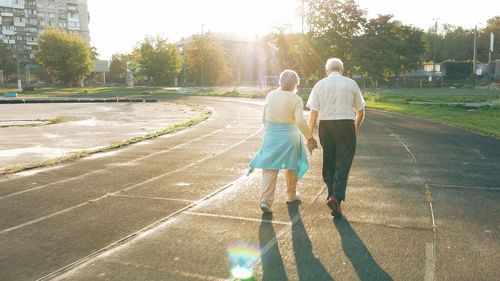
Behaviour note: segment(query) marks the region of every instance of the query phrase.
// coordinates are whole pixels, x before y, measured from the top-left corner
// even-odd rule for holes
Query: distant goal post
[[[279,76],[264,76],[263,83],[263,85],[262,85],[264,89],[275,88],[277,88],[279,85]]]

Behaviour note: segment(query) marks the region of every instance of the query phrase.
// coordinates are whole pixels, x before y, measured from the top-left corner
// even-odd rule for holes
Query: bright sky
[[[102,59],[110,59],[113,53],[127,53],[131,51],[136,43],[141,40],[147,35],[167,37],[170,42],[175,42],[194,33],[200,33],[203,23],[205,31],[242,33],[248,35],[265,34],[273,30],[273,27],[285,24],[291,24],[295,26],[295,30],[300,31],[300,19],[296,11],[301,2],[296,0],[143,0],[88,0],[90,19],[90,27],[91,45],[96,47]],[[372,18],[380,14],[393,14],[395,19],[399,20],[406,24],[411,24],[427,30],[434,23],[433,18],[439,18],[438,24],[446,23],[470,28],[477,24],[479,28],[484,27],[486,20],[500,14],[500,1],[487,0],[462,1],[458,0],[355,0],[361,7],[368,10],[368,17]]]

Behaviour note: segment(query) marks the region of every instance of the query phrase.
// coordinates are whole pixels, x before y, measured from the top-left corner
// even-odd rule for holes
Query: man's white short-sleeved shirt
[[[355,81],[347,77],[342,76],[339,72],[332,72],[329,76],[319,81],[313,88],[308,100],[307,105],[311,110],[318,111],[318,120],[333,120],[356,119],[356,112],[362,110],[365,105],[365,101],[357,84]]]

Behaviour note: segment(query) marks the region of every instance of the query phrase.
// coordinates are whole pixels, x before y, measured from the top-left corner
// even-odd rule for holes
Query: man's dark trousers
[[[333,195],[339,200],[345,200],[345,193],[348,176],[356,150],[356,137],[354,120],[320,120],[319,125],[319,136],[320,142],[323,148],[323,167],[322,171],[323,179],[328,188],[328,198]]]

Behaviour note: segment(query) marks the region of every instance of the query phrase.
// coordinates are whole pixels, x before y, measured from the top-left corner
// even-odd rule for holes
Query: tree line
[[[472,60],[474,30],[442,23],[436,30],[433,26],[426,30],[395,20],[392,15],[379,15],[375,18],[368,19],[366,10],[362,9],[354,0],[304,0],[303,10],[299,7],[297,16],[304,16],[306,30],[304,34],[291,32],[291,28],[285,25],[275,28],[274,32],[259,38],[257,43],[269,57],[264,68],[265,75],[274,75],[287,68],[296,70],[302,78],[316,80],[324,75],[323,70],[326,59],[330,57],[337,57],[343,59],[347,76],[362,75],[367,77],[377,84],[387,82],[392,77],[397,78],[421,68],[423,62],[468,61]],[[210,85],[229,83],[228,78],[232,71],[228,62],[230,56],[221,39],[206,33],[202,39],[200,35],[193,36],[193,41],[186,49],[184,55],[186,70],[194,83],[200,84],[202,78],[205,84]],[[500,59],[500,15],[487,20],[484,28],[477,30],[477,57],[479,62],[488,63],[490,32],[495,35],[495,51],[491,60]],[[117,79],[123,76],[125,61],[130,56],[123,54],[115,54],[111,62],[111,76]]]
[[[433,26],[426,31],[417,27],[394,20],[392,15],[380,15],[376,18],[368,19],[366,10],[362,9],[354,0],[303,0],[303,9],[298,9],[298,17],[305,17],[305,33],[294,33],[289,26],[277,27],[274,32],[261,37],[255,43],[266,58],[263,75],[275,75],[285,68],[296,70],[302,78],[315,80],[323,76],[324,63],[328,57],[337,57],[343,59],[347,76],[362,75],[377,83],[387,82],[391,77],[399,77],[420,68],[422,63],[433,61],[439,62],[450,61],[467,61],[472,59],[474,30],[442,23],[437,30]],[[235,70],[230,67],[239,62],[233,58],[223,40],[211,33],[207,33],[202,36],[194,34],[181,55],[176,45],[161,37],[146,37],[128,54],[113,54],[110,64],[110,71],[107,76],[108,80],[117,83],[123,83],[127,67],[149,85],[172,85],[177,76],[189,76],[192,84],[218,85],[231,83],[231,77]],[[36,53],[36,59],[44,72],[55,80],[67,84],[75,84],[92,73],[91,59],[97,56],[96,50],[92,48],[76,34],[66,32],[62,30],[51,28],[39,37],[39,49]],[[500,15],[487,20],[485,27],[477,30],[477,57],[479,62],[488,62],[490,32],[495,35],[495,49],[492,60],[500,59]],[[4,43],[0,43],[0,67],[7,75],[16,71],[16,63],[11,52]]]

